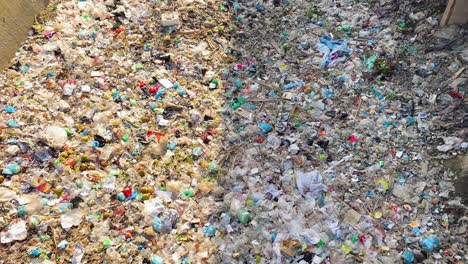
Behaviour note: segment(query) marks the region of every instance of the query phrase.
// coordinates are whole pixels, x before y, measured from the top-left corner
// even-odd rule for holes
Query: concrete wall
[[[442,17],[441,22],[441,26],[446,26],[452,24],[463,24],[468,22],[468,0],[449,0],[445,11]]]
[[[8,63],[20,45],[26,38],[27,34],[34,22],[34,17],[47,6],[49,0],[0,0],[0,70],[2,70]]]

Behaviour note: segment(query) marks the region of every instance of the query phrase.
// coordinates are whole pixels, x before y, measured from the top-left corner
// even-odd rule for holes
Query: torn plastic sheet
[[[374,68],[375,63],[378,57],[378,55],[379,54],[375,53],[373,55],[367,58],[364,54],[363,57],[363,61],[366,66],[367,70],[370,71]]]
[[[319,171],[312,171],[310,172],[298,172],[297,174],[296,181],[297,187],[299,191],[304,197],[309,198],[315,198],[319,196],[322,191],[326,191],[327,189],[326,185],[322,183],[322,176]]]
[[[352,53],[351,49],[347,47],[348,42],[343,40],[334,40],[327,36],[325,36],[320,38],[318,43],[317,43],[316,47],[318,51],[324,54],[323,61],[321,65],[322,68],[326,68],[330,66],[336,62],[341,62],[346,60],[346,56]]]
[[[309,172],[298,172],[296,177],[296,181],[297,187],[300,193],[307,198],[317,198],[320,194],[323,190],[323,192],[327,191],[327,186],[322,183],[322,174],[318,171],[313,171]],[[332,164],[327,170],[323,171],[323,174],[327,174],[332,173],[333,169],[337,166],[349,160],[353,155],[347,155],[340,160],[336,162],[332,163]]]

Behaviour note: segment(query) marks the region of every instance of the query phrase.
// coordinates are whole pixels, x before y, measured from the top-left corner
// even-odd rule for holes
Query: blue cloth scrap
[[[341,62],[346,60],[346,56],[352,53],[351,49],[347,47],[348,42],[344,40],[331,39],[329,36],[325,36],[320,38],[318,43],[317,43],[316,47],[318,51],[324,54],[323,61],[321,65],[322,68],[327,68],[336,62]]]

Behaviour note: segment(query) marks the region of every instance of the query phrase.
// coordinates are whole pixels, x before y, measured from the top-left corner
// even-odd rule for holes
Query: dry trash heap
[[[220,180],[225,189],[224,202],[226,211],[221,214],[216,239],[224,263],[466,263],[466,206],[454,194],[453,175],[441,164],[444,159],[454,156],[466,157],[468,142],[465,92],[468,82],[468,28],[455,26],[439,30],[438,19],[444,8],[444,1],[263,1],[240,1],[233,6],[238,27],[234,36],[236,62],[221,75],[231,81],[225,82],[227,109],[225,116],[225,145],[233,149],[225,166],[227,173]]]
[[[52,4],[51,20],[34,26],[32,35],[19,51],[10,68],[1,75],[1,166],[2,171],[0,193],[2,213],[0,217],[2,257],[8,263],[31,262],[56,263],[191,263],[212,262],[216,247],[206,234],[214,233],[207,224],[216,208],[214,199],[223,191],[216,183],[221,142],[222,127],[220,114],[222,85],[221,80],[212,88],[210,83],[226,59],[223,51],[228,48],[229,19],[228,12],[220,12],[217,1],[178,1],[169,5],[156,1],[132,0],[128,1],[111,0],[107,1],[60,1]]]
[[[170,1],[118,0],[96,1],[82,0],[52,2],[49,19],[35,24],[29,38],[0,77],[1,86],[0,153],[0,246],[4,263],[382,263],[466,263],[466,207],[454,193],[454,174],[443,165],[444,159],[466,156],[468,146],[465,90],[468,78],[467,28],[455,26],[440,30],[437,25],[444,1],[408,1],[399,4],[388,1],[243,1],[189,0]]]

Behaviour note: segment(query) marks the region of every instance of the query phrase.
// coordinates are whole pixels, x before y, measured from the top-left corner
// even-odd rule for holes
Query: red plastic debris
[[[43,37],[47,39],[51,39],[56,33],[57,32],[47,32],[43,34]]]
[[[132,238],[133,236],[134,231],[132,230],[126,230],[125,233],[125,238],[128,239]]]
[[[359,235],[358,239],[360,244],[364,244],[366,240],[365,235]]]
[[[160,143],[161,136],[162,138],[165,134],[165,133],[153,131],[148,131],[147,133],[147,137],[156,136],[158,144],[159,143]]]
[[[208,137],[212,135],[213,134],[209,131],[206,131],[202,133],[200,137],[205,144],[210,144],[208,143],[212,140]]]
[[[352,142],[353,143],[357,143],[358,142],[358,138],[354,135],[350,135],[348,138],[348,140]]]
[[[125,27],[118,27],[114,32],[114,36],[116,37],[117,36],[126,29],[123,28]]]
[[[121,206],[119,206],[114,212],[114,216],[118,216],[116,217],[123,215],[125,212],[125,208]]]
[[[70,158],[65,161],[65,165],[69,166],[70,167],[74,166],[76,162],[75,159],[71,158]]]
[[[36,187],[37,192],[38,191],[43,192],[45,189],[46,191],[47,185],[47,184],[48,183],[44,182],[40,184]]]
[[[257,137],[256,137],[254,141],[257,143],[263,143],[264,141],[264,137],[259,137],[261,136]]]
[[[133,192],[132,188],[129,188],[122,191],[122,193],[127,197],[131,196],[132,194],[132,190]]]
[[[463,93],[456,91],[451,91],[448,93],[452,98],[459,99],[463,99],[464,97]]]
[[[157,86],[153,86],[149,88],[149,92],[154,95],[155,94],[159,91],[160,87],[156,85]]]

